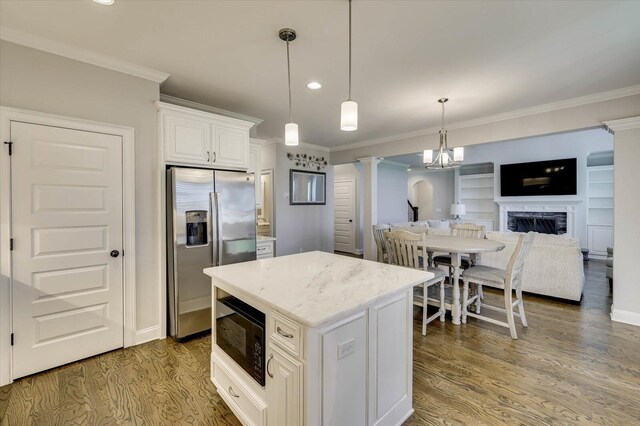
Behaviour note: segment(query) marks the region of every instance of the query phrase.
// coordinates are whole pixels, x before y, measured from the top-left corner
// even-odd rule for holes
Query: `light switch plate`
[[[337,359],[341,359],[355,352],[355,340],[351,339],[347,341],[338,345],[338,350]]]

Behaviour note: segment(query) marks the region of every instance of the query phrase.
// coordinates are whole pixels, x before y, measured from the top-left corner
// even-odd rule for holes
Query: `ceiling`
[[[439,124],[440,115],[438,98],[448,96],[447,122],[456,122],[640,84],[640,2],[485,1],[481,2],[431,1],[353,1],[353,99],[359,103],[359,130],[347,133],[339,130],[340,103],[347,97],[347,1],[162,1],[116,0],[114,6],[100,6],[89,0],[0,0],[0,26],[107,55],[172,74],[160,89],[163,93],[263,119],[257,133],[261,138],[282,137],[288,116],[285,44],[277,36],[279,28],[292,27],[299,33],[291,48],[294,119],[300,126],[300,141],[333,147],[415,131]],[[304,86],[313,79],[324,84],[320,91],[311,91]]]

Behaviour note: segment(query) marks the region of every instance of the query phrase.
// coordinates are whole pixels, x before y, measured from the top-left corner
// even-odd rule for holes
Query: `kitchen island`
[[[433,277],[431,273],[321,252],[310,252],[205,269],[205,273],[212,278],[213,318],[211,366],[211,378],[219,393],[243,424],[276,426],[299,425],[399,425],[412,414],[412,309],[413,287]],[[230,314],[226,311],[229,300],[238,300],[255,311],[250,317],[261,317],[264,325],[264,340],[253,349],[253,363],[238,362],[238,349],[253,347],[237,326],[216,327]],[[264,369],[258,365],[262,358]],[[265,379],[260,383],[260,373]]]

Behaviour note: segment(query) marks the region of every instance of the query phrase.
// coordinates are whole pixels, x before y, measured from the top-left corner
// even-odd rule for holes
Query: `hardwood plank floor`
[[[530,328],[518,327],[519,340],[511,341],[507,329],[473,319],[461,326],[437,322],[430,324],[427,338],[420,334],[421,315],[419,307],[414,310],[414,414],[405,425],[447,424],[522,425],[640,425],[640,328],[611,322],[609,318],[611,300],[603,262],[587,262],[587,282],[582,303],[578,305],[525,294],[525,304]],[[209,379],[210,336],[206,336],[180,344],[168,339],[108,353],[18,380],[14,384],[0,388],[0,425],[183,425],[236,425],[240,424],[217,394]],[[486,290],[487,302],[500,303],[500,294]]]

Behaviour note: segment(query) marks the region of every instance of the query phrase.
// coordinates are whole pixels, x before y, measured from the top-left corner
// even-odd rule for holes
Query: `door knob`
[[[354,221],[351,219],[349,219],[349,222],[351,223]]]
[[[110,252],[110,256],[114,258],[116,258],[119,256],[120,252],[117,250],[113,250]]]

